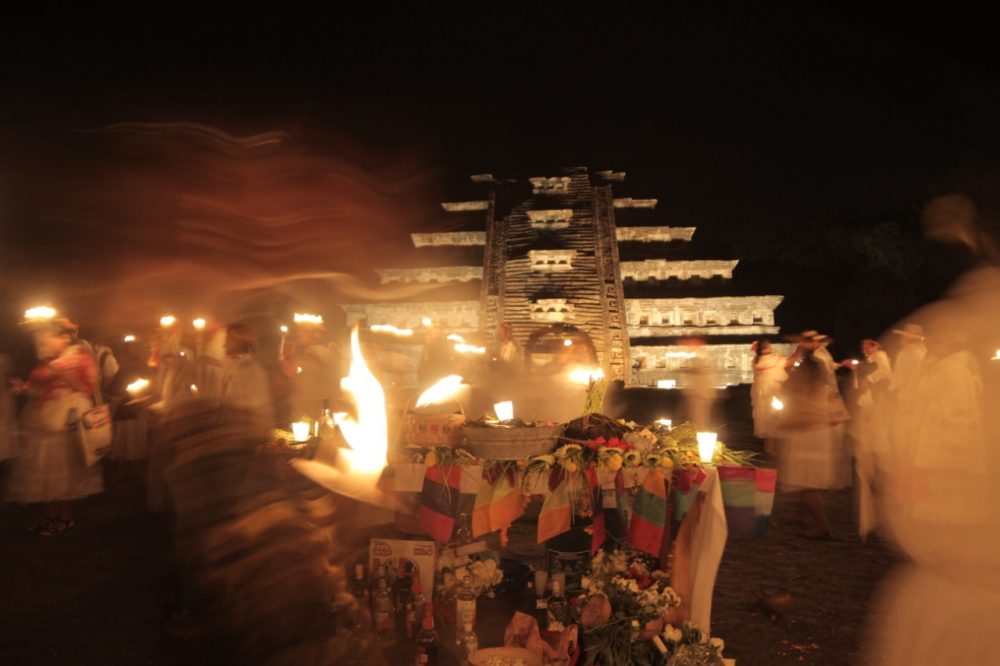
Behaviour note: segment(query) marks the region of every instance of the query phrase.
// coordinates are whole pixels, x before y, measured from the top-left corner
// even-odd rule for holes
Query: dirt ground
[[[207,649],[171,637],[163,631],[160,610],[170,542],[167,520],[144,510],[144,487],[137,475],[78,505],[78,528],[68,534],[45,538],[22,532],[34,516],[30,507],[0,505],[0,594],[5,601],[0,607],[0,664],[183,664],[218,663]],[[896,557],[878,539],[860,540],[856,533],[851,490],[830,493],[828,505],[836,540],[810,541],[797,536],[803,526],[793,497],[777,496],[773,526],[765,538],[729,540],[716,583],[712,633],[726,640],[726,655],[736,659],[739,666],[797,665],[842,666],[859,663],[870,598]],[[493,618],[480,634],[482,646],[496,641],[517,602],[481,600],[483,618]],[[762,586],[787,585],[793,597],[792,609],[784,616],[772,622],[757,602]],[[740,401],[728,407],[729,442],[755,448]],[[531,525],[513,526],[511,552],[531,561],[538,547],[531,543]]]

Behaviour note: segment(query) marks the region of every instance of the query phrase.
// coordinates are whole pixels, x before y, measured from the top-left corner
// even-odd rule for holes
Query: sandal
[[[39,531],[39,536],[51,536],[65,532],[74,529],[76,525],[74,519],[69,519],[67,520],[54,518],[49,520],[47,526]]]
[[[26,532],[31,533],[38,533],[48,528],[52,520],[46,517],[41,517],[33,524],[29,527],[25,529]]]

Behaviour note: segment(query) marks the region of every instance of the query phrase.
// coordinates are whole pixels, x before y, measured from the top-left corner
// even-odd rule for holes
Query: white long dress
[[[783,355],[772,352],[760,356],[754,367],[754,376],[751,388],[751,397],[755,436],[762,439],[770,438],[777,435],[777,413],[772,407],[771,403],[778,390],[788,377],[785,367],[787,358]]]
[[[930,339],[941,332],[955,334],[952,347],[932,358],[929,351],[915,392],[913,409],[893,413],[894,420],[916,421],[908,427],[893,425],[890,453],[892,457],[883,477],[882,510],[891,540],[906,554],[909,563],[899,567],[881,588],[879,602],[872,606],[871,663],[892,666],[927,666],[945,664],[997,664],[996,638],[1000,632],[1000,485],[995,481],[1000,475],[1000,361],[991,361],[1000,340],[1000,269],[983,267],[960,278],[945,299],[916,313],[908,320],[923,325]]]

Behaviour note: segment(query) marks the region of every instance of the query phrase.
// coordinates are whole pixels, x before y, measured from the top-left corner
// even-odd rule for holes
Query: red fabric
[[[44,403],[58,396],[63,391],[82,392],[89,396],[94,396],[98,383],[98,370],[95,361],[89,353],[78,345],[73,345],[56,358],[41,364],[31,372],[28,379],[29,391],[40,393],[40,401]]]

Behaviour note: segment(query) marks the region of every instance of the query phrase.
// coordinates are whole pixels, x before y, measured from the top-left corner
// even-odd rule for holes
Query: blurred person
[[[442,330],[437,326],[433,326],[427,330],[418,367],[418,382],[421,388],[425,388],[433,384],[441,378],[454,373],[454,363],[452,357],[453,347],[451,342],[447,340]]]
[[[908,323],[899,328],[891,330],[899,344],[898,351],[895,358],[892,380],[890,386],[890,392],[897,404],[909,402],[910,396],[918,381],[927,351],[922,327],[918,324]]]
[[[73,343],[77,327],[65,319],[57,318],[38,323],[28,323],[35,339],[39,365],[30,373],[28,381],[12,380],[13,391],[27,396],[28,400],[20,415],[20,430],[22,434],[19,453],[12,470],[8,493],[10,499],[24,504],[45,503],[45,516],[31,528],[45,537],[75,528],[71,501],[99,493],[104,489],[100,465],[86,466],[77,428],[78,417],[94,406],[99,389],[98,369],[92,355],[82,345]]]
[[[355,505],[285,472],[285,465],[274,457],[253,455],[262,440],[247,411],[201,400],[187,403],[174,412],[163,428],[171,455],[165,471],[175,507],[175,558],[178,569],[178,587],[187,601],[198,600],[205,615],[208,638],[224,655],[226,663],[271,664],[384,664],[366,609],[348,591],[344,565],[360,555],[343,531],[359,522]]]
[[[325,342],[325,329],[323,325],[307,322],[296,323],[294,354],[288,371],[292,373],[293,388],[290,401],[292,418],[297,420],[305,415],[317,419],[322,410],[324,400],[337,400],[340,395],[339,382],[343,374],[342,360],[337,350]]]
[[[711,362],[704,354],[705,340],[698,338],[691,338],[681,342],[682,347],[686,348],[691,356],[688,367],[682,372],[688,377],[681,389],[682,397],[682,410],[685,420],[692,422],[701,430],[711,430],[713,425],[713,410],[718,394],[715,375]]]
[[[220,399],[223,403],[231,407],[244,410],[251,415],[253,423],[265,432],[274,426],[274,410],[271,395],[269,378],[265,369],[254,357],[256,336],[248,324],[234,323],[227,327],[224,345],[225,357],[222,363]]]
[[[515,338],[513,332],[513,327],[509,322],[504,322],[500,324],[498,331],[498,345],[495,359],[500,363],[503,368],[503,372],[510,372],[519,374],[523,368],[524,355],[521,347]]]
[[[10,385],[12,377],[12,360],[7,354],[0,354],[0,462],[15,457],[17,446],[17,428],[16,407]]]
[[[784,404],[779,420],[777,449],[779,464],[778,478],[782,491],[798,492],[800,504],[813,525],[800,536],[813,539],[828,539],[833,537],[825,511],[823,491],[848,487],[851,482],[850,460],[844,442],[844,424],[849,418],[830,365],[815,354],[829,338],[807,330],[802,335],[791,338],[800,344],[796,354],[798,362],[788,369],[788,378],[780,392],[780,398]]]
[[[841,363],[854,374],[854,408],[848,429],[848,433],[854,445],[855,468],[857,476],[857,498],[859,514],[859,533],[864,538],[874,526],[875,518],[872,497],[877,485],[877,474],[887,450],[889,422],[888,415],[890,391],[893,375],[890,359],[879,343],[872,339],[864,339],[860,345],[865,360],[859,363],[850,358]]]
[[[1000,473],[1000,361],[993,361],[1000,343],[1000,274],[988,239],[983,236],[975,210],[964,197],[946,197],[929,203],[924,213],[925,231],[931,238],[944,233],[950,242],[964,243],[976,258],[973,266],[954,279],[942,299],[913,313],[904,323],[920,326],[926,337],[926,354],[915,388],[907,401],[897,402],[891,418],[889,458],[881,474],[880,514],[886,534],[909,560],[895,570],[882,587],[872,614],[871,662],[888,666],[946,664],[984,664],[996,662],[995,636],[1000,632],[1000,484],[995,483]]]
[[[770,454],[774,454],[774,439],[776,435],[778,414],[771,404],[781,386],[788,378],[786,367],[788,363],[788,358],[773,351],[770,341],[762,338],[752,344],[751,348],[755,353],[753,364],[754,375],[751,391],[752,414],[754,426],[754,436],[765,441],[764,450]]]

